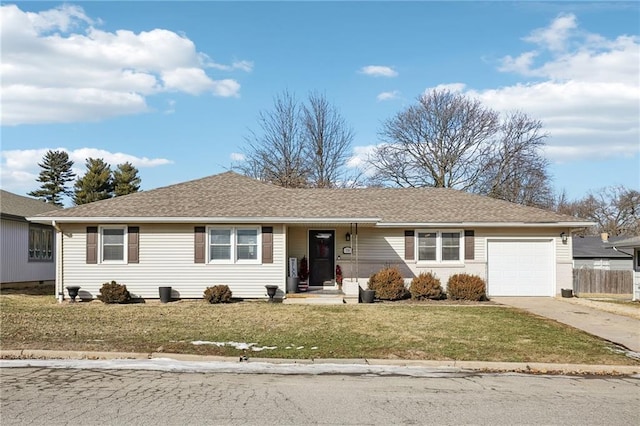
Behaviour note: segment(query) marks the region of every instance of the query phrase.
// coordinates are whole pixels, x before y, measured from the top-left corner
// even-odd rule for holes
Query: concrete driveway
[[[640,354],[640,320],[625,316],[603,311],[599,309],[574,303],[568,299],[545,297],[492,297],[492,301],[501,304],[519,308],[540,316],[546,317],[582,330],[599,337],[623,346],[632,351]]]

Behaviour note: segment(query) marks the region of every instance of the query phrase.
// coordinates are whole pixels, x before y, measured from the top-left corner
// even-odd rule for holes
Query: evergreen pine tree
[[[74,180],[76,174],[71,170],[74,162],[70,160],[68,154],[63,151],[55,151],[49,150],[45,155],[42,162],[37,164],[42,168],[37,181],[43,184],[39,188],[27,194],[52,204],[63,207],[62,195],[72,195],[71,191],[65,184]]]
[[[128,162],[117,165],[117,169],[113,171],[113,176],[114,196],[120,196],[138,192],[141,184],[141,179],[138,175],[138,169]]]
[[[73,201],[75,205],[79,205],[110,198],[113,196],[113,183],[110,166],[101,159],[88,158],[85,163],[87,170],[84,176],[78,178],[75,183],[74,188],[74,194]]]

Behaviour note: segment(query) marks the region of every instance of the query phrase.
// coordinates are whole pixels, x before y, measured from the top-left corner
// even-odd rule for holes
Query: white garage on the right
[[[527,238],[523,239],[487,239],[487,292],[489,297],[496,296],[554,296],[556,292],[556,266],[555,243],[553,239],[546,239]]]

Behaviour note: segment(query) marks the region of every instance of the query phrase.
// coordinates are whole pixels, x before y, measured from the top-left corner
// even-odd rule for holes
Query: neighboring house
[[[614,242],[610,242],[609,245],[615,249],[633,252],[633,268],[634,272],[633,291],[633,300],[640,300],[640,236],[636,236]]]
[[[81,286],[81,297],[95,297],[103,283],[112,280],[125,284],[134,296],[158,299],[158,286],[172,286],[175,297],[201,298],[205,288],[217,284],[228,284],[236,298],[266,298],[265,285],[278,285],[282,291],[286,288],[289,258],[308,258],[310,288],[334,286],[336,263],[342,267],[345,293],[357,294],[359,287],[365,288],[369,276],[384,266],[397,265],[407,281],[421,272],[434,272],[445,286],[450,275],[457,273],[476,274],[487,280],[489,296],[553,296],[572,286],[572,230],[594,225],[572,217],[450,189],[432,188],[288,189],[257,181],[230,171],[197,180],[87,204],[31,218],[55,226],[58,233],[57,291],[61,294],[65,285]]]
[[[587,268],[607,270],[633,270],[633,253],[627,250],[621,251],[615,250],[610,243],[614,243],[627,237],[613,237],[603,241],[602,237],[598,236],[574,236],[572,240],[573,246],[573,252],[574,268],[578,269],[583,268]]]
[[[35,199],[0,190],[0,217],[1,221],[0,234],[0,250],[1,266],[0,281],[3,285],[19,283],[38,283],[44,281],[53,281],[55,277],[55,233],[53,227],[48,225],[29,222],[26,217],[61,209],[51,204]]]

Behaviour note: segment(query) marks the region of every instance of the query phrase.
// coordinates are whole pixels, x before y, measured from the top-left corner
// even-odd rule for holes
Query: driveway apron
[[[640,353],[640,320],[599,310],[594,308],[573,304],[558,298],[544,297],[495,297],[490,300],[497,303],[522,309],[537,315],[549,318],[568,325],[604,339],[621,345],[634,352]]]

